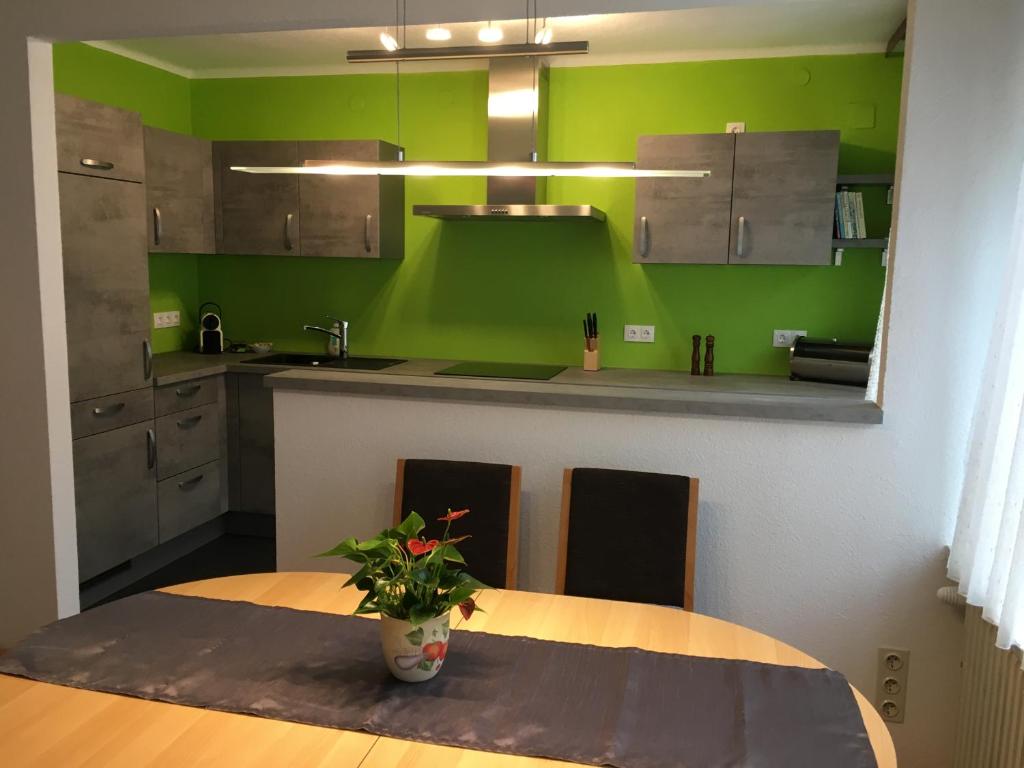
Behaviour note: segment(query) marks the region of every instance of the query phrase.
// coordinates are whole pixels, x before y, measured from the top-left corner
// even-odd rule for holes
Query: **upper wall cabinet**
[[[230,141],[213,143],[216,222],[216,248],[218,253],[250,255],[299,255],[299,179],[298,175],[252,174],[230,170],[231,166],[288,166],[297,164],[297,143],[292,141]]]
[[[291,166],[310,160],[397,160],[398,147],[378,141],[232,141],[213,143],[216,217],[217,253],[252,255],[293,255],[352,258],[402,258],[404,247],[404,180],[397,177],[344,177],[253,174],[230,170],[232,166]]]
[[[638,138],[637,163],[638,168],[709,169],[712,175],[704,179],[638,179],[636,183],[636,217],[634,229],[634,261],[641,263],[673,263],[724,264],[728,262],[735,144],[735,134],[642,136]]]
[[[144,129],[148,222],[149,252],[215,253],[212,151],[211,141],[147,126]]]
[[[669,136],[643,136],[638,139],[638,167],[709,169],[712,175],[704,179],[638,179],[634,237],[634,262],[643,263],[830,265],[839,140],[838,131],[813,132],[753,133]]]
[[[736,135],[736,146],[732,214],[734,223],[730,244],[730,264],[830,265],[839,146],[839,131],[814,132],[745,133]]]
[[[383,258],[402,258],[404,249],[404,183],[401,177],[378,177],[301,176],[299,181],[301,255],[316,257]],[[382,141],[305,141],[298,144],[298,161],[336,160],[357,161],[393,161],[398,159],[399,147]]]
[[[142,123],[139,114],[61,94],[55,94],[58,169],[65,172],[138,182],[143,182],[145,168],[143,148]]]

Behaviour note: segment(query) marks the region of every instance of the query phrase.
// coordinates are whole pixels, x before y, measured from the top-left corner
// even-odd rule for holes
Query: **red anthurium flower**
[[[449,510],[447,514],[437,519],[440,521],[448,522],[453,521],[469,513],[471,511],[467,508],[461,510],[453,511]]]
[[[424,541],[419,539],[410,539],[406,545],[411,554],[418,556],[429,552],[437,547],[441,543],[437,540]]]
[[[476,607],[476,604],[473,598],[469,598],[458,604],[461,613],[466,620],[470,619]]]

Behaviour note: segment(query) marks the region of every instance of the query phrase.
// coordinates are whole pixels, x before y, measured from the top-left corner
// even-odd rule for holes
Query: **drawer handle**
[[[202,386],[201,384],[193,384],[175,389],[175,394],[179,397],[184,398],[193,396],[201,390]]]
[[[184,490],[188,490],[196,486],[204,478],[204,474],[200,474],[196,476],[180,482],[178,484],[179,489]]]
[[[202,414],[197,414],[184,419],[178,420],[176,423],[177,427],[181,429],[190,429],[197,425],[202,420]]]
[[[93,414],[99,417],[103,417],[115,415],[124,409],[126,404],[122,401],[117,403],[103,407],[97,407],[93,408]]]
[[[88,158],[82,158],[80,161],[80,165],[87,168],[102,170],[113,170],[114,166],[113,162],[99,160]]]
[[[153,429],[147,429],[146,433],[147,441],[147,468],[151,469],[155,466],[157,458],[156,437]]]

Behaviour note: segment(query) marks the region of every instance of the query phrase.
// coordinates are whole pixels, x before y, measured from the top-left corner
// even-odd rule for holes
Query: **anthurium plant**
[[[353,585],[367,593],[355,610],[356,614],[380,613],[389,617],[408,621],[415,626],[438,616],[444,615],[457,606],[467,620],[476,609],[474,594],[487,587],[464,570],[466,563],[455,545],[469,536],[450,537],[451,523],[469,513],[468,509],[452,511],[437,519],[446,523],[443,539],[426,540],[420,536],[425,526],[424,520],[413,511],[397,527],[386,529],[372,538],[362,541],[349,537],[319,557],[339,556],[357,563],[360,567],[344,585]]]

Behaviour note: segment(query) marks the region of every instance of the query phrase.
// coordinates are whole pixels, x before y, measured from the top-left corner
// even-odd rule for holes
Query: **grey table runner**
[[[844,676],[830,671],[537,640],[453,630],[445,666],[434,681],[406,684],[392,679],[380,656],[376,623],[363,618],[149,592],[112,603],[45,627],[0,659],[0,672],[47,682],[155,700],[467,748],[627,768],[690,768],[747,766],[759,768],[870,768],[876,764],[859,711]]]

